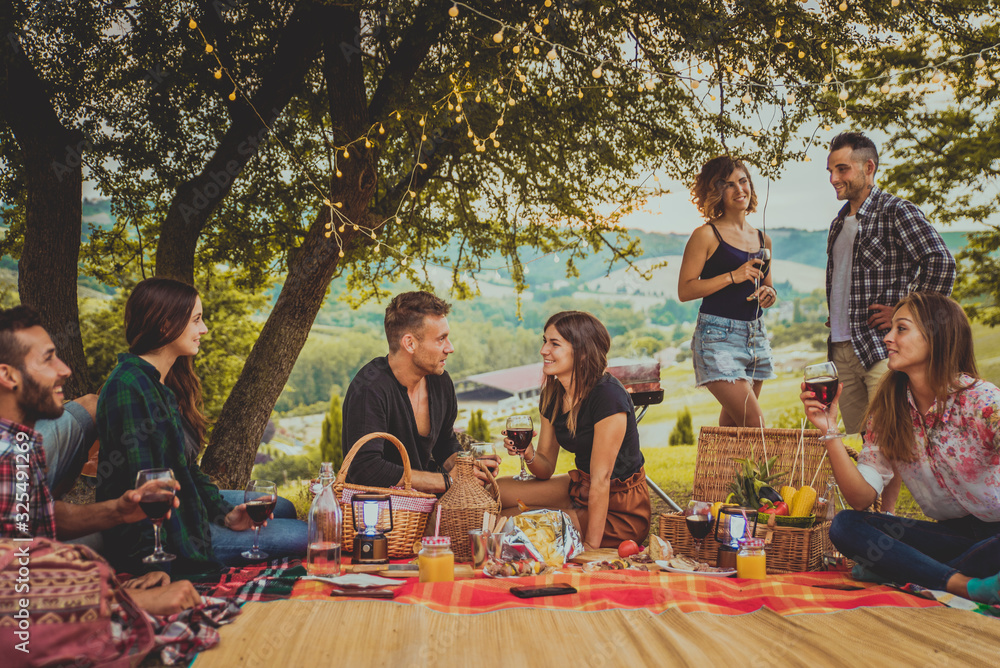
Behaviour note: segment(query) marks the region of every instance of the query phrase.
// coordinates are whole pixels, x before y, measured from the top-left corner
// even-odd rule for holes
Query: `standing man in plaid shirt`
[[[847,433],[860,433],[864,428],[861,422],[869,400],[887,368],[887,351],[882,339],[890,327],[893,308],[898,301],[911,292],[930,291],[950,295],[955,279],[955,261],[939,234],[914,204],[885,192],[874,185],[874,176],[878,166],[878,151],[870,139],[858,131],[838,134],[832,141],[827,170],[838,199],[847,201],[831,224],[827,248],[826,289],[831,331],[829,357],[836,365],[843,388],[839,403]]]

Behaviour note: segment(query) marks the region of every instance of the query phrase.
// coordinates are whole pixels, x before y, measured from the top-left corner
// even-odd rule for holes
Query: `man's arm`
[[[143,494],[140,490],[128,490],[120,498],[91,504],[73,504],[55,500],[55,513],[57,538],[66,540],[113,528],[118,525],[138,522],[147,518],[139,504]],[[150,481],[147,486],[158,486],[164,484],[163,481]],[[174,496],[173,507],[179,507],[179,500]],[[174,489],[179,489],[179,484],[173,480]],[[165,518],[171,517],[169,511]]]
[[[950,295],[955,281],[956,271],[956,262],[937,230],[929,223],[919,208],[904,199],[897,210],[895,227],[904,248],[911,260],[919,269],[918,285],[916,290],[937,292],[946,295]]]

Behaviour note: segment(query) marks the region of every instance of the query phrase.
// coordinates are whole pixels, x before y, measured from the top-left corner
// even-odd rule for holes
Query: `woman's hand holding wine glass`
[[[837,369],[832,361],[807,366],[804,371],[804,381],[800,398],[803,403],[807,417],[813,425],[820,429],[826,429],[826,434],[820,437],[820,440],[829,440],[847,436],[837,431],[836,426],[838,402],[842,387],[840,383]],[[820,415],[825,419],[820,421]]]
[[[531,417],[526,415],[515,415],[508,418],[506,422],[505,439],[505,445],[510,453],[520,456],[521,472],[513,477],[514,480],[524,481],[536,479],[533,475],[527,471],[525,461],[525,453],[534,436],[533,422]]]

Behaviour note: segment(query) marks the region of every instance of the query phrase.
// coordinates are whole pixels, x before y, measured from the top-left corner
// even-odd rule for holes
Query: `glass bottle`
[[[822,519],[824,526],[822,535],[823,551],[823,564],[829,570],[835,570],[844,571],[849,570],[844,555],[839,552],[830,539],[829,534],[830,525],[838,513],[847,507],[834,476],[830,474],[828,478],[825,492],[823,496],[825,503]]]
[[[308,542],[306,567],[309,575],[336,576],[341,575],[341,547],[343,515],[333,485],[334,478],[332,464],[324,461],[320,470],[320,490],[314,499],[309,511],[308,524]]]

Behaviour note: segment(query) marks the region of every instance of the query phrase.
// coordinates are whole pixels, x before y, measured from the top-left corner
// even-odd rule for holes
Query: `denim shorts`
[[[692,349],[696,383],[698,387],[717,381],[734,382],[738,380],[762,381],[777,378],[773,371],[772,354],[763,320],[746,321],[731,319],[704,313],[699,313],[692,341]]]

